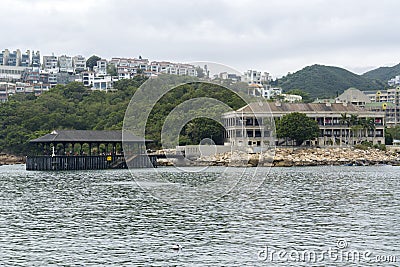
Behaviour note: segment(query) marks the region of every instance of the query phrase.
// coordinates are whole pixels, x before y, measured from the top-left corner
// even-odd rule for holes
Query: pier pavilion
[[[70,130],[56,130],[39,138],[30,141],[30,144],[36,145],[36,153],[27,156],[26,167],[27,170],[88,170],[107,169],[128,168],[126,167],[138,168],[155,167],[157,162],[155,157],[146,155],[146,144],[153,141],[135,136],[127,132],[117,131]]]

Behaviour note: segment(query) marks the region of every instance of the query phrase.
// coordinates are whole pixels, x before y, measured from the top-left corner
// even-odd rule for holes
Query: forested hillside
[[[24,155],[29,149],[27,145],[28,141],[48,133],[55,129],[104,130],[117,130],[122,128],[126,109],[132,97],[141,84],[146,81],[145,77],[138,76],[132,79],[118,81],[114,86],[118,91],[108,93],[88,90],[80,83],[75,82],[64,86],[60,85],[39,96],[17,94],[11,97],[8,102],[0,104],[0,152]],[[218,99],[229,104],[232,108],[237,109],[244,105],[243,101],[233,93],[221,87],[210,84],[195,83],[190,85],[184,85],[174,89],[163,97],[157,104],[147,122],[146,131],[146,137],[157,141],[155,145],[159,145],[161,127],[165,118],[174,107],[186,100],[196,97],[208,97]],[[207,119],[197,119],[190,122],[182,131],[181,142],[185,144],[195,143],[204,138],[212,136],[218,142],[222,141],[222,132],[220,126],[214,122],[207,122]]]
[[[380,80],[383,82],[387,83],[387,81],[396,76],[400,75],[400,63],[396,65],[391,67],[381,67],[367,72],[362,75],[364,77],[369,79],[373,79]]]
[[[342,68],[329,66],[317,65],[313,65],[304,68],[301,70],[283,77],[277,81],[277,85],[281,87],[286,91],[295,89],[299,89],[308,93],[309,93],[312,98],[326,98],[333,97],[351,87],[354,87],[361,90],[365,90],[380,89],[386,85],[383,82],[369,79],[353,73]]]

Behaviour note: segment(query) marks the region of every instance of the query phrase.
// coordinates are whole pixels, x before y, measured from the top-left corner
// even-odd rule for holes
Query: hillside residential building
[[[372,102],[379,102],[383,103],[388,102],[394,103],[399,102],[400,94],[400,86],[398,86],[398,87],[385,90],[369,91],[364,91],[364,94],[366,94]]]
[[[254,96],[257,97],[262,97],[266,99],[279,99],[283,101],[284,102],[288,102],[293,103],[302,101],[302,96],[289,94],[284,94],[282,93],[282,89],[278,87],[271,87],[271,86],[267,84],[261,85],[263,84],[256,84],[252,83],[254,84],[249,84],[247,90],[248,95]]]
[[[43,66],[42,66],[45,71],[52,72],[58,72],[58,59],[54,54],[50,56],[43,56]]]
[[[13,83],[4,82],[0,82],[0,102],[5,102],[8,100],[8,96],[16,93],[16,85]]]
[[[107,60],[103,59],[97,61],[96,66],[93,67],[93,71],[97,74],[96,75],[102,76],[103,75],[107,75]]]
[[[298,102],[302,102],[302,96],[298,95],[286,94],[281,94],[282,100],[284,102],[294,103]]]
[[[7,66],[0,66],[0,81],[17,81],[21,80],[23,74],[27,69],[27,67],[15,66],[9,66],[5,65]]]
[[[74,73],[78,73],[86,70],[86,58],[80,55],[79,55],[72,58],[73,66]]]
[[[233,82],[240,82],[242,79],[243,78],[239,75],[234,73],[222,72],[218,74],[213,78],[218,78],[224,80],[231,80]]]
[[[82,84],[83,82],[84,86],[89,87],[93,86],[93,82],[96,75],[95,76],[95,72],[91,71],[85,71],[81,73],[82,77]]]
[[[103,76],[101,77],[95,77],[93,81],[92,80],[92,85],[91,89],[93,90],[97,90],[106,91],[111,90],[113,87],[113,80],[112,76]]]
[[[93,90],[98,90],[107,91],[113,89],[113,84],[115,80],[114,80],[112,76],[108,75],[98,75],[93,71],[85,71],[81,73],[82,79],[81,77],[81,82],[85,85],[83,86],[89,87]]]
[[[385,115],[385,122],[387,127],[395,126],[400,124],[400,86],[396,87],[398,88],[393,88],[385,90],[369,91],[361,91],[357,89],[353,88],[348,89],[341,95],[335,99],[335,103],[351,103],[360,107],[364,108],[368,111],[379,112],[383,112]]]
[[[391,127],[395,126],[400,125],[400,106],[390,102],[387,103],[373,102],[366,105],[365,109],[374,112],[384,112],[386,125],[387,127]]]
[[[37,50],[35,54],[35,51],[32,51],[32,55],[31,64],[32,68],[40,68],[41,66],[41,58],[39,50],[38,52]]]
[[[400,85],[400,75],[398,76],[396,76],[388,81],[388,84],[391,86],[395,86]]]
[[[361,107],[365,107],[366,103],[371,103],[371,99],[366,94],[359,90],[355,88],[349,88],[336,98],[336,102],[339,103],[348,103]]]
[[[195,66],[188,64],[176,63],[161,61],[162,62],[154,61],[147,67],[146,72],[151,75],[151,74],[156,75],[160,73],[176,75],[180,75],[181,76],[183,75],[195,77],[197,76],[197,71]]]
[[[241,80],[249,84],[258,84],[260,85],[269,83],[269,73],[267,72],[262,72],[254,70],[247,70],[249,71],[245,72]]]
[[[307,144],[323,146],[335,145],[339,146],[352,145],[365,141],[369,141],[375,144],[384,144],[385,114],[382,112],[377,112],[367,111],[361,108],[351,104],[341,103],[286,103],[276,102],[274,103],[262,102],[260,103],[252,103],[241,108],[236,111],[225,113],[222,117],[226,131],[226,143],[235,146],[240,146],[261,147],[273,145],[283,145],[288,144],[286,140],[276,138],[274,130],[274,122],[283,116],[295,112],[300,112],[317,121],[320,129],[320,136],[314,140],[307,141]],[[366,128],[351,126],[343,120],[344,116],[349,117],[354,114],[360,119],[368,120],[373,122],[373,127]]]
[[[72,74],[74,72],[73,63],[72,57],[64,55],[63,55],[58,58],[59,72],[71,73]]]
[[[7,64],[7,62],[9,54],[9,50],[7,49],[6,49],[1,52],[0,53],[0,66],[6,66]]]
[[[398,87],[385,90],[373,91],[365,91],[364,93],[368,96],[372,103],[366,105],[366,109],[373,111],[378,111],[385,112],[386,116],[386,123],[388,127],[396,126],[400,124],[400,86],[396,86]]]

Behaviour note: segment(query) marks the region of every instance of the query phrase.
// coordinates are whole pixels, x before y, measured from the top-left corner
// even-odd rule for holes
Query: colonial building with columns
[[[223,120],[226,131],[225,139],[225,143],[234,146],[244,146],[259,147],[275,145],[289,145],[293,144],[293,140],[285,140],[276,138],[275,131],[275,121],[279,120],[282,116],[295,112],[303,113],[317,122],[320,129],[320,136],[313,140],[309,140],[304,144],[308,145],[329,146],[333,145],[338,146],[354,145],[363,141],[368,141],[374,144],[384,144],[385,114],[382,112],[372,112],[348,103],[308,103],[256,102],[245,106],[235,111],[229,112],[222,115]]]

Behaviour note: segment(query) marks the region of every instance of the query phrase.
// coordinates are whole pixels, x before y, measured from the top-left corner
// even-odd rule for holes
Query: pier
[[[124,141],[122,135],[122,131],[96,131],[74,130],[59,130],[30,141],[32,145],[36,146],[32,155],[28,155],[26,159],[26,170],[50,171],[67,170],[90,170],[113,169],[136,168],[149,168],[157,166],[157,156],[153,155],[147,155],[146,150],[146,143],[152,142],[152,140],[146,140],[128,133],[124,133]]]

